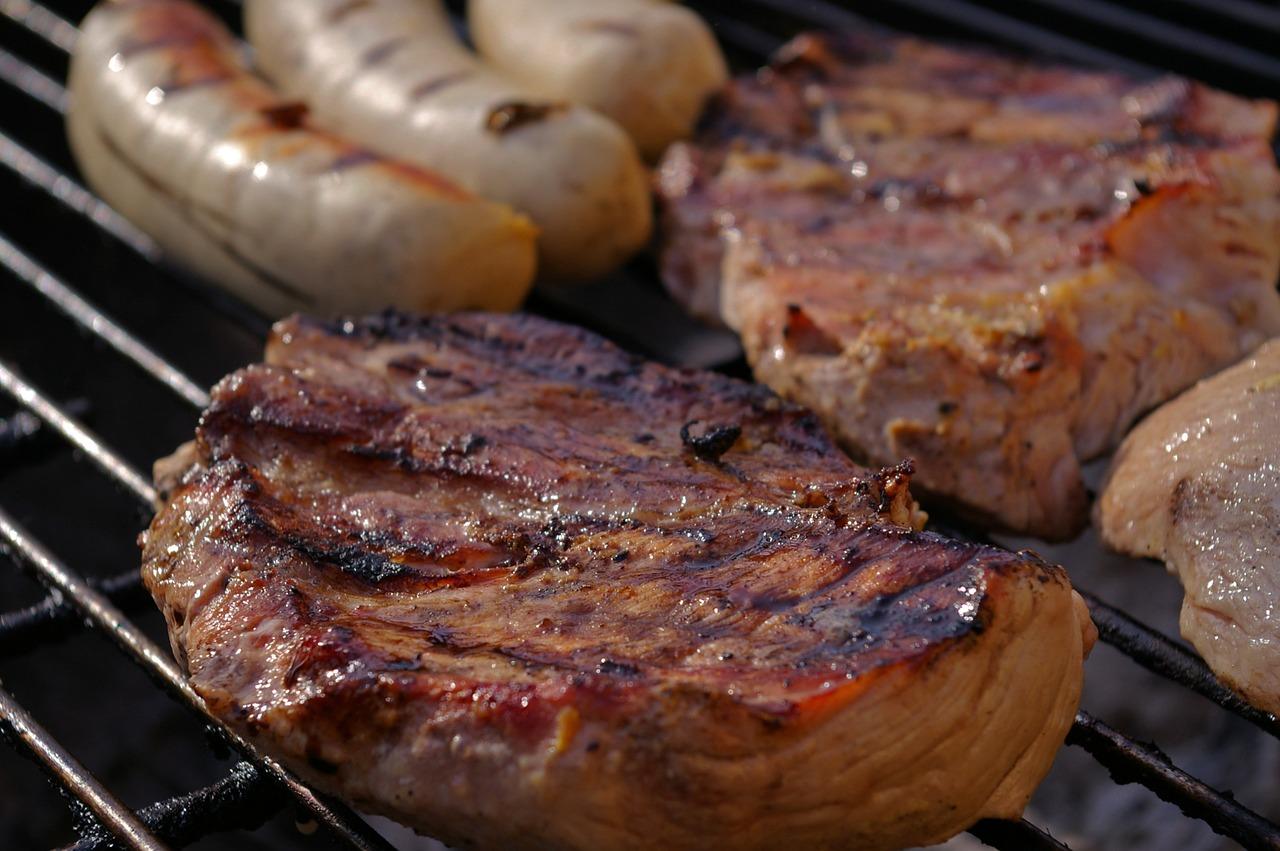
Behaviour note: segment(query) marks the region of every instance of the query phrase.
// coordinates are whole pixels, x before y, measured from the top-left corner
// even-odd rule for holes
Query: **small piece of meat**
[[[670,292],[696,315],[725,322],[740,334],[757,379],[817,411],[855,457],[883,464],[908,455],[919,460],[918,490],[982,522],[1051,539],[1071,537],[1085,523],[1087,500],[1078,465],[1113,448],[1137,417],[1280,331],[1280,177],[1269,142],[1276,120],[1275,103],[1245,101],[1176,77],[1139,82],[1121,75],[1053,68],[904,38],[812,35],[798,38],[763,73],[735,81],[712,104],[697,142],[673,148],[658,173],[666,238],[661,267]]]
[[[837,451],[814,417],[754,384],[646,363],[583,331],[525,316],[385,316],[329,324],[294,318],[277,325],[264,363],[239,371],[217,385],[192,448],[162,470],[169,495],[143,539],[144,580],[166,616],[175,653],[210,709],[322,788],[461,847],[517,849],[743,848],[885,849],[940,841],[981,817],[1016,817],[1054,758],[1074,715],[1093,627],[1061,568],[1018,554],[926,533],[908,489],[909,463],[871,474]]]
[[[1160,559],[1181,579],[1185,592],[1180,628],[1218,676],[1258,708],[1280,715],[1280,380],[1280,342],[1268,342],[1241,363],[1205,381],[1157,410],[1135,428],[1117,453],[1094,513],[1103,539],[1111,547],[1133,555]]]

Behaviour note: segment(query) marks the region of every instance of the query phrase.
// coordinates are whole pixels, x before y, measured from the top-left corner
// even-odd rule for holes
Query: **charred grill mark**
[[[447,454],[457,454],[463,457],[468,457],[474,454],[488,444],[487,438],[480,434],[470,433],[461,436],[445,445],[442,451]]]
[[[505,480],[503,472],[479,468],[467,461],[489,444],[485,436],[472,434],[457,437],[441,447],[433,458],[416,454],[412,447],[401,445],[387,445],[376,443],[348,443],[342,450],[357,457],[385,462],[406,473],[481,479],[489,481]]]
[[[419,82],[411,89],[409,94],[411,102],[417,102],[425,99],[449,87],[468,79],[473,76],[472,72],[463,70]]]
[[[349,16],[354,13],[363,9],[371,8],[374,4],[371,0],[349,0],[349,1],[333,9],[328,16],[326,23],[331,26],[335,26],[340,24]]]
[[[286,536],[285,540],[295,549],[315,562],[331,564],[348,574],[373,584],[380,584],[387,580],[412,574],[412,569],[392,561],[382,554],[373,552],[357,545],[345,545],[328,548],[319,546],[307,540]]]
[[[271,127],[281,130],[295,130],[304,126],[309,113],[309,108],[306,103],[299,101],[286,101],[261,108],[259,111]]]
[[[383,63],[409,43],[407,37],[395,37],[380,43],[368,49],[361,57],[360,62],[366,68],[371,68]]]
[[[235,78],[235,74],[229,71],[214,71],[184,78],[175,75],[168,81],[159,87],[166,96],[192,90],[209,88],[230,82]]]
[[[567,110],[567,105],[562,103],[534,103],[514,101],[495,106],[490,112],[484,125],[488,131],[500,136],[516,131],[523,127],[545,121]]]
[[[468,548],[426,539],[405,540],[388,532],[361,530],[347,533],[344,540],[340,529],[331,527],[316,528],[305,518],[293,517],[281,503],[263,495],[256,502],[242,501],[235,510],[233,528],[238,536],[257,536],[262,544],[298,554],[312,564],[330,566],[372,587],[409,587],[424,593],[437,589],[456,588],[482,584],[509,576],[510,567],[470,567]],[[458,571],[445,574],[427,574],[404,561],[426,560]],[[305,619],[316,619],[316,612],[310,612]],[[411,585],[396,584],[411,580]],[[295,597],[302,595],[294,588]]]
[[[630,663],[618,661],[606,657],[602,657],[595,669],[596,674],[628,678],[640,677],[641,671],[638,666]]]
[[[428,339],[440,339],[442,321],[437,317],[404,313],[389,308],[380,312],[358,317],[343,317],[330,321],[310,316],[301,317],[300,321],[309,326],[318,328],[328,334],[344,338],[364,337],[374,341],[409,342]]]
[[[638,37],[639,33],[636,27],[627,21],[621,20],[598,19],[582,21],[577,27],[583,31],[600,33],[633,39]]]
[[[322,541],[287,529],[283,523],[275,522],[259,506],[243,501],[236,512],[237,525],[264,535],[270,540],[285,546],[317,564],[329,564],[348,574],[371,584],[380,584],[388,580],[413,574],[412,568],[394,562],[385,555],[356,544]]]
[[[337,173],[361,166],[381,162],[381,158],[373,152],[366,149],[354,148],[342,153],[332,161],[329,167],[330,172]]]
[[[213,209],[200,204],[189,197],[177,194],[123,151],[100,125],[94,129],[100,142],[113,158],[156,194],[170,202],[182,218],[234,263],[243,268],[265,285],[294,299],[305,306],[314,303],[314,296],[302,291],[250,260],[207,226],[200,216],[215,221],[220,221],[230,229],[234,225]]]
[[[711,463],[717,463],[739,439],[742,433],[742,427],[737,424],[708,424],[696,419],[684,423],[680,430],[681,441],[695,456]]]
[[[128,39],[122,43],[119,54],[123,58],[130,58],[145,53],[157,50],[178,48],[189,49],[208,42],[210,37],[208,33],[198,32],[176,32],[150,37]]]

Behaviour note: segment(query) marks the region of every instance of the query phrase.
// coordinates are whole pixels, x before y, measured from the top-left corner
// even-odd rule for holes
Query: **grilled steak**
[[[699,141],[672,149],[659,172],[666,233],[663,270],[669,290],[697,314],[721,318],[740,334],[757,378],[817,411],[854,455],[881,464],[909,455],[920,461],[919,488],[986,522],[1052,539],[1078,532],[1087,514],[1078,462],[1111,450],[1137,416],[1280,331],[1280,176],[1268,143],[1276,121],[1276,104],[1242,100],[1172,76],[1142,83],[1119,75],[1044,67],[900,37],[800,36],[765,72],[733,82],[710,109]]]
[[[1133,555],[1162,559],[1180,578],[1185,590],[1181,619],[1181,633],[1193,643],[1218,676],[1263,710],[1280,714],[1280,510],[1280,454],[1276,424],[1280,419],[1280,342],[1266,343],[1245,361],[1204,382],[1157,410],[1134,429],[1118,451],[1095,511],[1102,538],[1110,546]]]
[[[297,318],[277,325],[264,364],[246,368],[219,383],[193,443],[158,468],[165,504],[143,538],[145,581],[168,620],[174,651],[210,707],[318,785],[459,846],[493,848],[890,848],[940,840],[983,816],[1015,817],[1049,765],[1074,715],[1092,625],[1062,570],[1038,559],[924,533],[908,489],[909,465],[869,473],[838,453],[813,416],[753,384],[646,363],[585,332],[535,318],[470,315],[419,319],[390,315],[329,325]]]

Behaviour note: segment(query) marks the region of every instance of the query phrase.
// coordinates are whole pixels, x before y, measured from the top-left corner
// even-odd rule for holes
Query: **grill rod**
[[[2,388],[54,429],[110,477],[121,484],[149,509],[154,507],[158,498],[156,491],[139,471],[104,445],[96,436],[22,378],[4,361],[0,359],[0,388]],[[3,255],[4,238],[0,236],[0,259]]]
[[[1070,37],[967,0],[896,0],[897,4],[915,13],[996,38],[1007,44],[1091,66],[1138,75],[1153,75],[1158,72],[1155,68],[1132,58]],[[748,0],[749,4],[775,13],[788,14],[804,19],[806,26],[829,29],[874,26],[842,4],[821,0],[808,0],[798,3],[787,0]]]
[[[358,849],[390,849],[383,839],[343,805],[338,809],[323,801],[279,763],[258,753],[247,741],[215,720],[169,655],[148,638],[107,597],[54,558],[50,552],[28,535],[4,510],[0,508],[0,540],[36,571],[38,576],[61,600],[61,604],[69,605],[102,630],[188,706],[218,725],[229,744],[281,783],[321,822]],[[102,470],[132,493],[148,510],[155,505],[156,492],[130,465],[7,366],[0,362],[0,386],[87,453]]]
[[[1215,832],[1233,839],[1250,851],[1280,851],[1280,827],[1240,804],[1227,794],[1220,792],[1180,769],[1158,748],[1134,742],[1084,711],[1079,711],[1066,742],[1082,747],[1107,768],[1113,780],[1119,784],[1137,783],[1151,790],[1160,798],[1179,807],[1184,814],[1207,823]]]
[[[0,13],[26,28],[34,34],[66,52],[73,50],[79,33],[76,26],[42,5],[31,0],[0,0]]]
[[[207,393],[167,361],[112,320],[60,280],[39,265],[4,236],[0,236],[0,263],[21,281],[35,290],[76,322],[94,334],[194,406],[201,409],[207,406],[209,397]]]
[[[181,795],[147,806],[138,812],[139,819],[166,841],[179,846],[188,844],[210,833],[235,829],[252,829],[261,825],[284,805],[286,795],[251,763],[239,762],[221,780],[185,795]],[[90,833],[65,851],[108,851],[113,847],[108,836]]]
[[[1076,590],[1085,601],[1101,638],[1150,671],[1181,684],[1246,720],[1270,735],[1280,738],[1280,722],[1276,716],[1253,707],[1221,682],[1201,658],[1173,640],[1077,586]]]
[[[352,846],[367,851],[391,851],[391,846],[344,805],[327,803],[275,760],[259,753],[249,742],[214,718],[169,654],[152,641],[102,594],[64,564],[14,520],[6,510],[0,508],[0,544],[33,570],[41,581],[61,594],[80,614],[110,637],[184,704],[215,724],[228,744],[288,789],[295,799],[319,821]]]
[[[82,629],[84,625],[60,594],[53,593],[33,605],[0,614],[0,657],[13,655],[41,642],[51,640]],[[130,569],[91,583],[117,606],[128,612],[142,608],[146,597],[143,593],[138,569]]]
[[[62,787],[80,801],[120,840],[137,851],[162,851],[166,848],[133,813],[104,787],[68,752],[51,737],[7,691],[0,687],[0,727],[4,727],[34,755]]]

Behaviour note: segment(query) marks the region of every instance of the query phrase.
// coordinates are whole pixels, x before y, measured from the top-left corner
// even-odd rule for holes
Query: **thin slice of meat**
[[[1119,449],[1094,513],[1103,538],[1109,546],[1129,554],[1160,559],[1180,578],[1185,590],[1180,629],[1220,677],[1253,704],[1269,712],[1280,713],[1280,339],[1265,344],[1243,362],[1204,382],[1154,412],[1135,428]]]
[[[1280,332],[1280,177],[1269,142],[1276,121],[1276,104],[1244,101],[1176,77],[1139,81],[1119,75],[1046,67],[904,37],[800,36],[765,72],[733,82],[710,109],[698,142],[673,148],[658,173],[666,239],[662,268],[669,291],[697,315],[721,319],[740,334],[757,379],[816,410],[854,456],[880,464],[910,455],[920,461],[919,490],[982,522],[1051,539],[1071,537],[1087,519],[1080,462],[1110,451],[1140,414]]]
[[[296,318],[277,325],[264,363],[221,381],[192,444],[156,468],[166,503],[143,538],[145,582],[166,615],[175,652],[209,707],[317,785],[463,848],[887,849],[942,840],[983,816],[1015,818],[1048,768],[1074,715],[1093,626],[1062,570],[1035,558],[925,533],[908,488],[909,464],[869,473],[838,452],[813,416],[754,384],[646,363],[585,332],[531,317],[472,315],[420,319],[392,314],[331,324]]]

